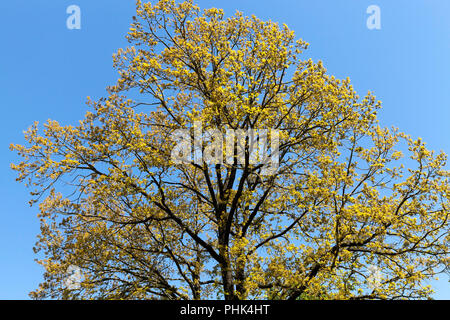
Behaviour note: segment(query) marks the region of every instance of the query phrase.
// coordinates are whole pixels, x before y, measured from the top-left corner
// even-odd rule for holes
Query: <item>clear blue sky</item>
[[[125,36],[134,13],[135,0],[2,0],[0,4],[0,104],[3,117],[0,140],[0,299],[28,299],[28,292],[36,288],[41,279],[42,269],[34,261],[35,257],[32,248],[39,230],[36,207],[28,207],[29,194],[24,186],[14,181],[16,175],[9,168],[10,162],[16,162],[17,158],[8,148],[9,143],[23,143],[23,131],[35,120],[44,121],[51,117],[63,123],[76,123],[86,112],[86,96],[97,98],[105,94],[105,87],[114,83],[118,75],[112,68],[112,54],[120,47],[126,47]],[[450,7],[449,0],[313,0],[198,0],[200,7],[222,7],[229,15],[238,9],[247,14],[254,14],[261,18],[286,23],[297,35],[310,43],[307,55],[315,59],[322,59],[329,73],[341,78],[350,77],[354,86],[361,95],[372,89],[385,106],[380,115],[383,125],[394,125],[415,137],[422,137],[430,148],[450,153]],[[73,3],[81,8],[81,30],[68,30],[66,26],[66,8]],[[381,30],[369,30],[366,26],[366,8],[373,4],[381,8]],[[450,299],[450,288],[447,278],[432,283],[437,292],[435,297]]]

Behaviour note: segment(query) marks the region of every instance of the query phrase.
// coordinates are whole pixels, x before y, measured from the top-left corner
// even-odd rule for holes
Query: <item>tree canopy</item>
[[[301,58],[308,45],[286,26],[237,13],[227,18],[219,8],[202,10],[190,1],[159,0],[156,4],[137,2],[137,11],[127,37],[131,46],[117,51],[113,59],[120,76],[116,84],[108,88],[108,96],[95,101],[88,99],[89,110],[77,126],[62,125],[50,119],[41,131],[35,122],[25,133],[27,145],[10,145],[24,160],[11,166],[32,190],[32,204],[38,202],[41,230],[35,249],[45,270],[45,281],[30,295],[35,298],[94,299],[297,299],[307,297],[330,299],[389,299],[430,297],[431,289],[425,282],[449,266],[449,188],[445,154],[429,151],[420,139],[416,140],[394,128],[381,127],[376,115],[381,104],[371,92],[359,98],[348,79],[341,80],[327,74],[323,63]],[[182,128],[194,139],[196,123],[201,123],[203,132],[210,130],[223,133],[227,130],[276,130],[278,142],[276,154],[272,143],[271,154],[277,157],[276,171],[264,172],[265,165],[252,162],[248,136],[242,148],[243,161],[239,161],[239,141],[220,145],[213,153],[232,160],[213,163],[202,160],[175,161],[173,151],[179,142],[173,135]],[[69,266],[79,266],[83,277],[79,287],[67,288],[64,283]],[[204,152],[212,142],[205,137],[196,147]],[[379,271],[375,281],[371,271],[374,267]],[[266,138],[274,140],[274,133]]]

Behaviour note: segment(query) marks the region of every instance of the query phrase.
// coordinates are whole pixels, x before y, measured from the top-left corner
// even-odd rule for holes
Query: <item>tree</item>
[[[32,188],[32,203],[39,202],[41,230],[35,250],[44,256],[39,262],[45,267],[45,282],[30,295],[35,298],[168,299],[249,298],[292,299],[318,297],[325,299],[350,299],[421,298],[430,296],[431,290],[424,282],[449,266],[449,190],[445,154],[431,153],[420,139],[415,140],[395,129],[381,128],[376,116],[381,104],[370,92],[361,99],[348,81],[327,75],[322,63],[299,58],[309,44],[296,38],[287,26],[237,14],[226,19],[221,9],[201,10],[190,1],[178,4],[171,0],[161,0],[154,5],[137,1],[137,14],[127,37],[131,46],[114,54],[114,65],[120,74],[117,84],[108,88],[108,97],[88,102],[91,109],[78,126],[63,126],[49,119],[42,134],[36,123],[25,132],[28,146],[10,145],[25,160],[12,166],[19,174],[18,179]],[[217,160],[227,155],[231,161],[212,163],[202,158],[178,159],[172,150],[181,144],[177,132],[182,128],[193,141],[200,122],[206,132],[273,129],[266,139],[279,142],[266,150],[272,160],[252,162],[252,139],[248,136],[218,146],[213,153]],[[63,284],[69,266],[78,266],[83,275],[80,287],[69,289]],[[206,136],[193,146],[206,152],[213,142]],[[370,277],[370,267],[379,270],[377,281]],[[277,169],[264,172],[269,163]]]

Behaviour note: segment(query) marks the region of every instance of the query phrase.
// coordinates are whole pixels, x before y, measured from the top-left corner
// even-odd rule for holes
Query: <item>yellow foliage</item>
[[[137,2],[137,15],[127,35],[131,47],[118,50],[113,59],[120,76],[116,84],[108,89],[109,97],[89,102],[90,110],[78,126],[64,126],[49,120],[40,134],[37,122],[24,133],[29,146],[11,145],[24,159],[11,167],[18,172],[18,180],[26,182],[32,189],[33,202],[40,201],[41,233],[35,248],[46,256],[39,262],[46,267],[45,282],[33,293],[33,297],[125,299],[248,298],[294,299],[308,297],[328,299],[429,297],[430,289],[423,281],[433,277],[437,269],[449,264],[448,175],[444,170],[446,156],[428,151],[421,140],[416,141],[394,129],[380,128],[375,114],[381,103],[370,93],[360,99],[347,79],[340,80],[328,75],[322,63],[300,58],[308,43],[297,39],[287,26],[237,13],[227,18],[221,9],[201,10],[190,1],[179,4],[172,0],[160,0],[156,4]],[[195,163],[175,165],[170,157],[174,143],[170,135],[177,129],[192,129],[195,121],[202,121],[204,129],[280,129],[280,162],[278,170],[272,175],[261,175],[261,167],[249,163],[211,166]],[[84,276],[80,289],[69,290],[63,286],[68,265],[80,266]],[[376,288],[368,287],[367,267],[375,264],[381,271],[381,280]],[[126,93],[140,96],[139,102],[127,98]],[[403,152],[411,157],[406,161]]]

